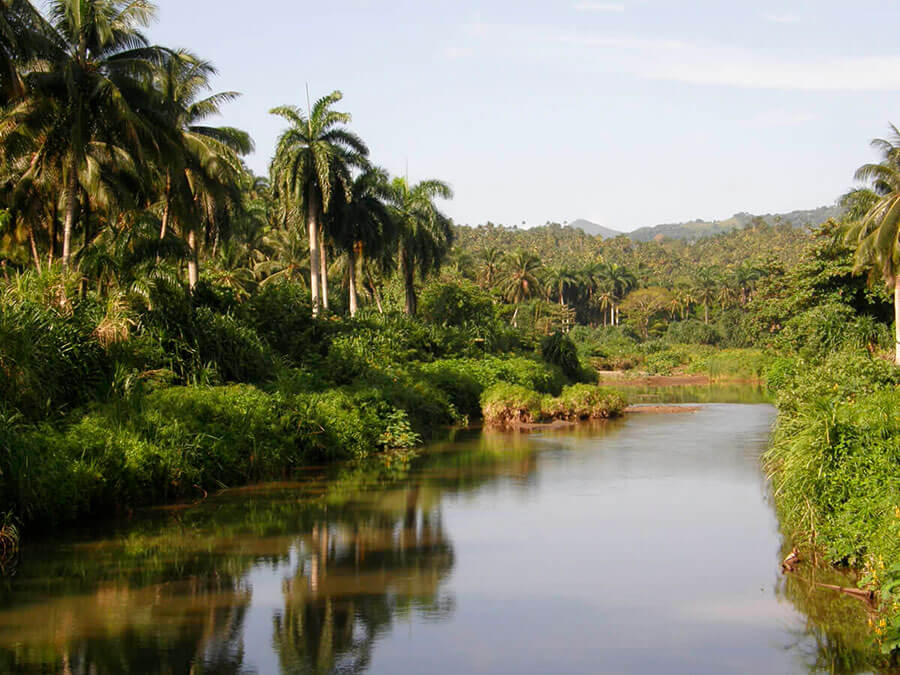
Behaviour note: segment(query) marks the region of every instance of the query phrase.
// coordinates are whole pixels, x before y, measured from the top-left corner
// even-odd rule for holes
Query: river
[[[815,600],[787,586],[780,572],[782,541],[759,462],[774,420],[774,408],[764,404],[705,404],[693,412],[629,414],[624,420],[532,433],[465,430],[430,446],[409,470],[348,468],[310,473],[300,481],[225,491],[196,505],[151,510],[128,520],[28,545],[16,576],[0,584],[0,672],[300,673],[305,672],[442,673],[585,673],[810,672],[833,668],[846,647],[818,614],[855,612],[853,599]]]

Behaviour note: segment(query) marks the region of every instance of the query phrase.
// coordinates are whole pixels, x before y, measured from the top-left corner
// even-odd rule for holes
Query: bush
[[[250,326],[277,352],[295,365],[299,365],[312,354],[321,353],[320,347],[324,342],[321,328],[311,317],[311,305],[308,299],[308,290],[297,284],[284,282],[275,284],[264,285],[243,304],[239,310],[241,318]]]
[[[577,378],[582,370],[575,345],[566,335],[560,332],[556,332],[541,340],[541,355],[546,362],[560,367],[564,374],[571,378]]]
[[[665,334],[665,340],[670,343],[683,344],[718,345],[722,342],[723,336],[717,328],[706,324],[696,319],[687,319],[687,320],[670,323]]]
[[[482,395],[481,399],[483,419],[486,423],[501,426],[524,423],[533,423],[543,420],[543,397],[538,393],[520,385],[505,383],[499,383],[487,389]]]
[[[462,327],[473,326],[489,326],[494,320],[493,300],[490,296],[473,283],[465,281],[450,283],[433,283],[424,288],[420,297],[420,307],[422,315],[429,322],[444,326]]]
[[[579,384],[566,387],[558,397],[544,395],[519,385],[500,383],[486,390],[482,396],[482,412],[486,423],[498,426],[511,426],[553,420],[578,420],[611,418],[620,415],[626,407],[626,402],[620,394],[593,385]]]
[[[626,406],[625,399],[617,392],[586,384],[576,384],[563,389],[559,397],[548,402],[551,407],[551,416],[558,419],[596,419],[616,417],[622,413]]]
[[[8,294],[0,300],[0,399],[30,419],[38,419],[70,409],[100,395],[112,371],[111,361],[93,334],[96,324],[91,322],[89,309],[84,305],[69,306],[68,314],[61,314],[55,309]]]

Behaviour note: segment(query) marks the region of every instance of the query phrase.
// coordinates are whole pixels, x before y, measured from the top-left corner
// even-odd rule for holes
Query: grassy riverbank
[[[79,293],[74,276],[25,275],[0,298],[0,513],[26,526],[59,524],[79,518],[127,511],[141,505],[195,497],[222,487],[286,476],[298,467],[415,447],[436,428],[480,419],[482,393],[501,382],[540,397],[557,396],[576,379],[591,378],[580,366],[571,343],[561,336],[541,341],[487,316],[475,324],[448,325],[396,315],[367,314],[354,319],[312,319],[302,288],[288,284],[268,286],[241,302],[224,288],[202,285],[190,295],[181,285],[157,286],[144,309],[101,304],[90,295]]]
[[[853,350],[834,353],[823,360],[798,358],[777,360],[769,370],[768,385],[775,391],[779,413],[773,444],[763,460],[771,477],[779,519],[790,541],[807,550],[816,549],[833,565],[862,571],[860,585],[877,593],[878,607],[869,619],[878,649],[886,655],[900,647],[900,510],[900,370],[886,360]]]

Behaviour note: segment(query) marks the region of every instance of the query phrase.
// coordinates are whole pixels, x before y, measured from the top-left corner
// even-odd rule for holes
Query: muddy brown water
[[[713,404],[686,415],[646,413],[615,422],[525,433],[469,430],[430,446],[408,473],[348,468],[298,481],[227,491],[191,508],[157,510],[125,522],[28,545],[16,577],[0,582],[0,672],[143,673],[427,673],[583,673],[812,672],[832,668],[836,658],[802,593],[787,588],[779,569],[783,545],[759,464],[776,413],[768,404]],[[662,393],[657,403],[678,398]]]

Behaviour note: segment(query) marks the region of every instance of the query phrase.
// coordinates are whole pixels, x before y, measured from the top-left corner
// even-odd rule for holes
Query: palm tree
[[[30,160],[23,178],[28,182],[60,180],[64,204],[62,264],[68,266],[72,250],[72,236],[79,210],[87,206],[82,194],[105,201],[130,193],[115,184],[119,174],[135,174],[145,155],[154,149],[154,112],[159,110],[155,96],[143,85],[151,76],[154,62],[161,60],[161,50],[151,47],[139,29],[148,25],[155,12],[155,6],[147,0],[51,0],[48,9],[51,42],[58,46],[48,58],[46,67],[36,68],[27,73],[24,82],[29,94],[13,107],[6,118],[16,129],[7,139],[7,155],[10,148],[25,148]]]
[[[180,224],[191,253],[188,259],[189,286],[194,289],[199,279],[199,239],[198,226],[204,223],[211,227],[225,205],[239,205],[242,201],[242,184],[247,180],[239,157],[253,151],[253,143],[247,133],[231,127],[215,127],[202,124],[207,118],[219,114],[221,104],[233,100],[240,95],[235,92],[223,92],[200,98],[210,86],[210,78],[216,71],[212,65],[181,49],[169,55],[155,74],[154,85],[161,95],[167,123],[163,155],[164,167],[163,209],[159,237],[164,239],[172,220]]]
[[[417,300],[414,281],[416,271],[423,277],[428,271],[437,269],[452,247],[453,233],[451,221],[439,211],[434,202],[438,198],[451,199],[454,193],[447,184],[438,180],[424,180],[411,186],[405,178],[395,178],[390,185],[390,201],[393,217],[399,232],[398,260],[405,289],[405,313],[415,316],[417,309]]]
[[[368,150],[363,141],[344,126],[352,120],[349,114],[333,110],[333,106],[343,98],[341,92],[337,91],[321,98],[312,105],[307,115],[295,106],[283,106],[273,109],[271,113],[284,118],[290,126],[279,138],[275,155],[270,168],[273,185],[290,201],[302,207],[307,225],[310,259],[310,285],[312,297],[313,314],[318,316],[320,303],[320,276],[325,274],[320,247],[319,225],[323,215],[329,211],[335,189],[341,189],[348,197],[351,189],[351,168],[364,166]],[[328,281],[322,277],[322,289]]]
[[[900,366],[900,284],[897,279],[900,275],[900,131],[892,123],[890,139],[874,139],[871,144],[882,152],[883,162],[863,165],[854,175],[857,180],[870,182],[878,199],[865,214],[847,227],[845,240],[856,248],[855,258],[857,269],[870,269],[873,273],[877,273],[894,293],[895,331],[895,362]]]
[[[541,259],[535,253],[519,250],[507,257],[507,272],[501,283],[501,290],[508,301],[516,305],[512,320],[513,327],[517,325],[517,318],[520,304],[532,296],[541,287],[538,275],[542,267]]]
[[[488,247],[480,252],[478,256],[479,266],[478,276],[482,288],[490,288],[495,283],[501,268],[504,257],[503,251],[496,247]]]
[[[0,0],[0,106],[23,96],[25,92],[25,86],[21,71],[22,67],[37,58],[51,56],[54,46],[51,39],[52,31],[40,14],[28,0]]]
[[[396,242],[397,232],[386,201],[390,196],[387,172],[378,168],[369,168],[354,179],[350,188],[349,200],[337,199],[329,221],[333,238],[338,248],[347,254],[347,267],[349,294],[349,307],[351,316],[355,316],[358,310],[357,277],[357,264],[367,256],[378,257],[384,250],[392,250]]]
[[[550,292],[557,294],[559,306],[564,306],[565,302],[564,298],[565,290],[575,285],[578,280],[576,272],[564,266],[557,266],[547,270],[545,274],[545,281]]]
[[[692,287],[691,292],[696,302],[702,303],[704,310],[704,323],[709,324],[709,305],[719,294],[719,288],[721,284],[721,279],[717,269],[713,267],[704,266],[697,269],[694,274],[692,281]]]
[[[637,286],[637,278],[631,270],[623,266],[616,263],[611,263],[606,266],[605,272],[605,276],[612,288],[613,296],[613,304],[611,310],[611,314],[613,319],[612,324],[617,326],[619,322],[618,311],[618,305],[629,292],[629,291]]]

